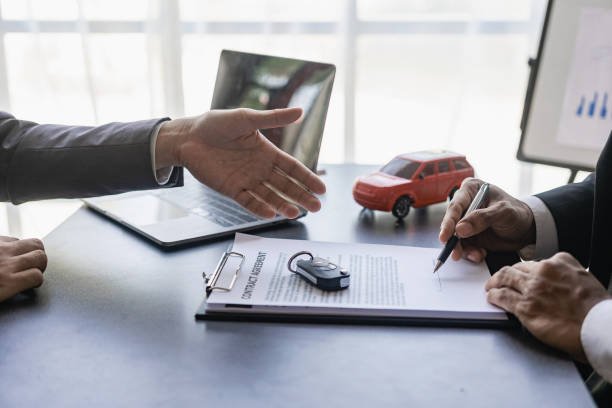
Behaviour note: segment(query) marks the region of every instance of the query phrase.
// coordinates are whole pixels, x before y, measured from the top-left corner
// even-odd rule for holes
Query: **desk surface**
[[[315,407],[320,406],[455,406],[487,407],[592,406],[592,402],[572,362],[520,332],[474,329],[213,322],[195,322],[194,313],[203,297],[202,271],[213,269],[229,239],[166,252],[90,211],[82,208],[45,239],[49,260],[45,282],[34,299],[16,299],[0,305],[0,406],[169,406]],[[322,211],[282,227],[258,232],[264,236],[334,241],[405,244],[419,246],[438,246],[437,233],[445,205],[412,211],[404,224],[397,224],[390,214],[362,212],[351,198],[352,179],[372,168],[360,166],[326,166],[328,191]]]

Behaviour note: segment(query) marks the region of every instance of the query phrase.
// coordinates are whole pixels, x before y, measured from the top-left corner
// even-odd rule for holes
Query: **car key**
[[[350,274],[346,268],[343,268],[323,258],[316,257],[307,251],[302,251],[293,255],[288,262],[287,266],[290,271],[296,273],[306,281],[322,290],[331,291],[339,290],[347,288],[350,284]],[[298,259],[295,263],[296,268],[293,268],[293,261],[300,256],[308,256],[310,259]]]

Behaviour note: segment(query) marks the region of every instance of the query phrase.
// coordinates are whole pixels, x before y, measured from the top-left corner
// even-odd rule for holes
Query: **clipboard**
[[[245,259],[244,255],[240,253],[231,251],[228,248],[223,254],[210,278],[209,279],[204,271],[202,275],[205,285],[206,298],[214,290],[228,291],[232,290]],[[226,264],[231,257],[236,257],[240,259],[240,263],[234,272],[228,287],[217,285]]]
[[[375,325],[443,327],[514,329],[520,327],[520,322],[513,316],[507,313],[508,319],[504,320],[475,318],[423,317],[399,316],[378,316],[335,314],[329,314],[275,313],[271,312],[259,313],[248,311],[251,306],[231,304],[233,310],[221,312],[212,312],[207,309],[207,300],[213,291],[228,292],[232,291],[245,262],[245,255],[229,248],[222,255],[215,268],[209,276],[203,273],[205,285],[205,297],[195,313],[196,321],[266,322],[279,323],[331,324],[338,325]],[[487,264],[490,270],[498,270],[501,266],[516,263],[519,259],[517,253],[492,253],[487,258]],[[229,285],[219,285],[220,276],[225,276],[229,281]],[[227,267],[229,259],[235,259],[238,264],[238,267]]]

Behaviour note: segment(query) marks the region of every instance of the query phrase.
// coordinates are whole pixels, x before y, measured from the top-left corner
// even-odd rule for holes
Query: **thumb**
[[[458,222],[455,229],[456,234],[461,238],[467,238],[480,233],[488,229],[499,215],[499,209],[495,206],[474,210]]]
[[[299,108],[291,108],[268,110],[263,110],[263,111],[247,109],[245,115],[255,129],[265,129],[285,126],[294,122],[302,116],[302,109],[298,107]]]

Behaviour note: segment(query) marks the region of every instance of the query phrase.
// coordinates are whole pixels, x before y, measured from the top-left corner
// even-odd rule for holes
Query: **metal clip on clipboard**
[[[206,291],[207,296],[214,290],[220,290],[226,292],[231,291],[234,285],[238,275],[241,269],[245,259],[245,255],[235,252],[229,251],[225,251],[222,256],[213,273],[209,280],[204,271],[203,276],[205,281]],[[235,271],[231,281],[227,287],[217,286],[217,281],[218,281],[227,262],[230,257],[235,257],[240,258],[240,262],[238,266]]]

